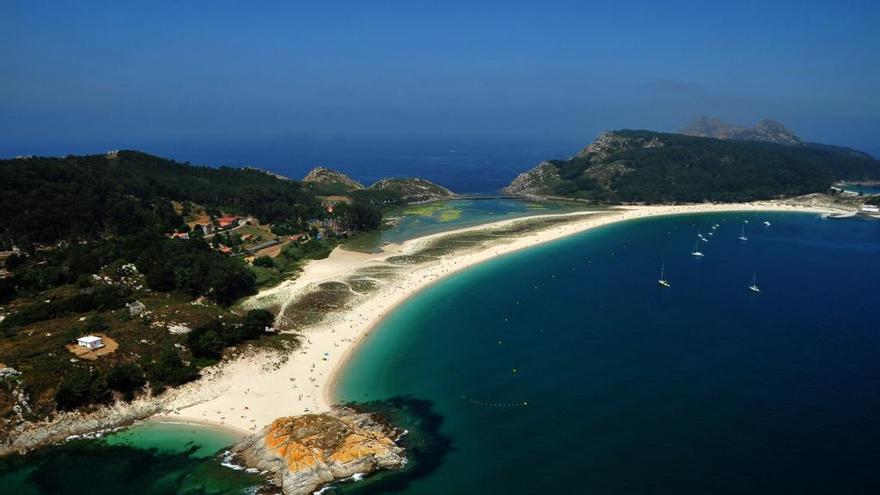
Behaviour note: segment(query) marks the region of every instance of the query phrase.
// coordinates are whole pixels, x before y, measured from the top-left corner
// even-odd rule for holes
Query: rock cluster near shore
[[[347,408],[336,408],[331,412],[278,418],[256,435],[238,444],[233,450],[248,466],[270,473],[269,481],[282,489],[284,495],[295,495],[311,493],[322,485],[359,474],[367,474],[382,469],[400,468],[405,462],[404,451],[391,440],[397,431],[380,423],[370,414],[356,412]]]
[[[136,421],[142,420],[160,412],[163,408],[162,402],[152,398],[145,398],[129,403],[119,403],[109,406],[102,407],[90,413],[76,412],[61,413],[50,419],[38,422],[16,422],[0,421],[0,457],[12,454],[23,454],[52,443],[63,441],[68,438],[86,435],[93,435],[97,432],[131,424]]]

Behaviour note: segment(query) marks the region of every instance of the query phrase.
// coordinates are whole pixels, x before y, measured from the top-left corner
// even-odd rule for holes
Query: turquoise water
[[[43,495],[117,494],[124,493],[158,495],[211,495],[251,493],[261,480],[258,476],[221,466],[221,453],[236,441],[236,437],[225,431],[200,426],[148,422],[98,439],[71,441],[65,444],[42,449],[25,457],[0,458],[0,494]]]
[[[383,231],[380,239],[384,242],[398,243],[409,239],[485,223],[533,215],[557,213],[589,209],[589,207],[572,203],[542,202],[538,203],[511,199],[488,198],[482,199],[453,200],[412,206],[401,211],[402,218],[393,228]]]
[[[848,191],[864,194],[872,195],[876,194],[880,194],[880,185],[871,185],[849,184],[843,184],[841,187]]]
[[[438,431],[452,443],[427,469],[396,485],[395,493],[428,495],[455,493],[728,494],[757,493],[880,493],[880,303],[880,221],[822,221],[811,214],[707,214],[656,219],[606,226],[569,239],[494,260],[433,285],[395,311],[371,335],[345,371],[336,395],[342,401],[374,401],[405,395],[428,402],[442,420]],[[385,493],[381,483],[340,485],[338,492]],[[698,230],[712,240],[702,244],[703,260],[690,256]],[[672,288],[663,290],[656,283],[661,262]],[[760,295],[746,289],[756,271]],[[748,241],[736,240],[744,224]],[[720,224],[714,236],[707,235],[714,223]]]
[[[877,290],[880,285],[880,223],[866,220],[824,221],[807,214],[761,214],[753,213],[660,218],[613,225],[485,263],[433,285],[393,312],[369,337],[343,374],[337,396],[344,401],[369,402],[412,433],[404,437],[413,460],[403,472],[376,475],[363,482],[341,484],[326,494],[575,493],[607,494],[880,493],[880,338]],[[98,440],[75,441],[18,458],[0,459],[0,494],[225,494],[253,492],[260,479],[222,466],[217,454],[235,440],[225,432],[199,427],[150,423]],[[703,260],[690,256],[698,231],[711,239],[701,245]],[[656,283],[661,262],[672,288],[662,290]],[[755,272],[761,294],[746,290]],[[737,241],[744,224],[748,241]]]

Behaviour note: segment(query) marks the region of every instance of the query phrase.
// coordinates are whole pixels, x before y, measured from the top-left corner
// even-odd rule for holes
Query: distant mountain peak
[[[742,140],[768,142],[789,145],[801,145],[804,141],[779,122],[771,119],[764,119],[760,121],[752,128],[728,123],[716,118],[700,116],[687,126],[679,131],[679,133],[692,136],[705,137],[728,140]]]
[[[352,189],[364,189],[364,185],[343,173],[320,166],[312,169],[301,181],[308,182],[324,185],[340,185]]]

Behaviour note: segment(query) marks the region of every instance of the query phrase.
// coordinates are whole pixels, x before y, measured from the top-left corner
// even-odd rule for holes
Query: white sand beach
[[[737,204],[709,204],[670,206],[631,206],[615,208],[609,211],[569,213],[570,221],[532,232],[502,243],[491,243],[482,248],[442,257],[437,260],[413,266],[392,282],[356,301],[350,308],[305,332],[302,338],[302,347],[285,359],[270,351],[262,351],[221,363],[205,371],[202,379],[170,393],[163,419],[214,424],[253,434],[278,417],[327,410],[331,404],[335,378],[359,343],[370,338],[372,329],[396,306],[427,286],[451,274],[499,256],[608,224],[647,217],[705,212],[768,211],[827,212],[821,207],[801,207],[772,202]],[[492,228],[526,220],[521,218],[433,235],[386,247],[382,254],[366,254],[337,249],[327,258],[309,263],[299,277],[262,292],[245,303],[247,307],[287,305],[300,293],[322,282],[332,281],[359,268],[382,262],[390,256],[412,253],[426,242],[461,232]]]

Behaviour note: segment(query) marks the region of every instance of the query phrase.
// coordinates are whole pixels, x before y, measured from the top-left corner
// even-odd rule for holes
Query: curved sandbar
[[[322,282],[336,281],[359,270],[386,265],[389,258],[407,255],[465,233],[485,231],[490,238],[494,229],[501,229],[522,222],[553,218],[561,221],[494,242],[489,241],[475,248],[404,267],[397,277],[375,291],[364,295],[349,307],[304,332],[302,347],[286,358],[268,351],[253,354],[220,364],[206,371],[204,378],[173,392],[164,414],[180,420],[191,418],[255,433],[278,417],[325,411],[330,408],[336,375],[342,370],[349,356],[381,320],[399,304],[429,285],[447,276],[496,257],[612,223],[657,216],[715,212],[758,211],[821,212],[831,211],[818,206],[794,206],[776,202],[755,202],[738,204],[709,204],[662,206],[627,206],[599,212],[582,212],[521,218],[477,226],[415,239],[393,246],[379,254],[358,253],[337,249],[326,259],[311,262],[300,277],[260,293],[244,303],[248,307],[280,307],[282,311],[304,293]]]

